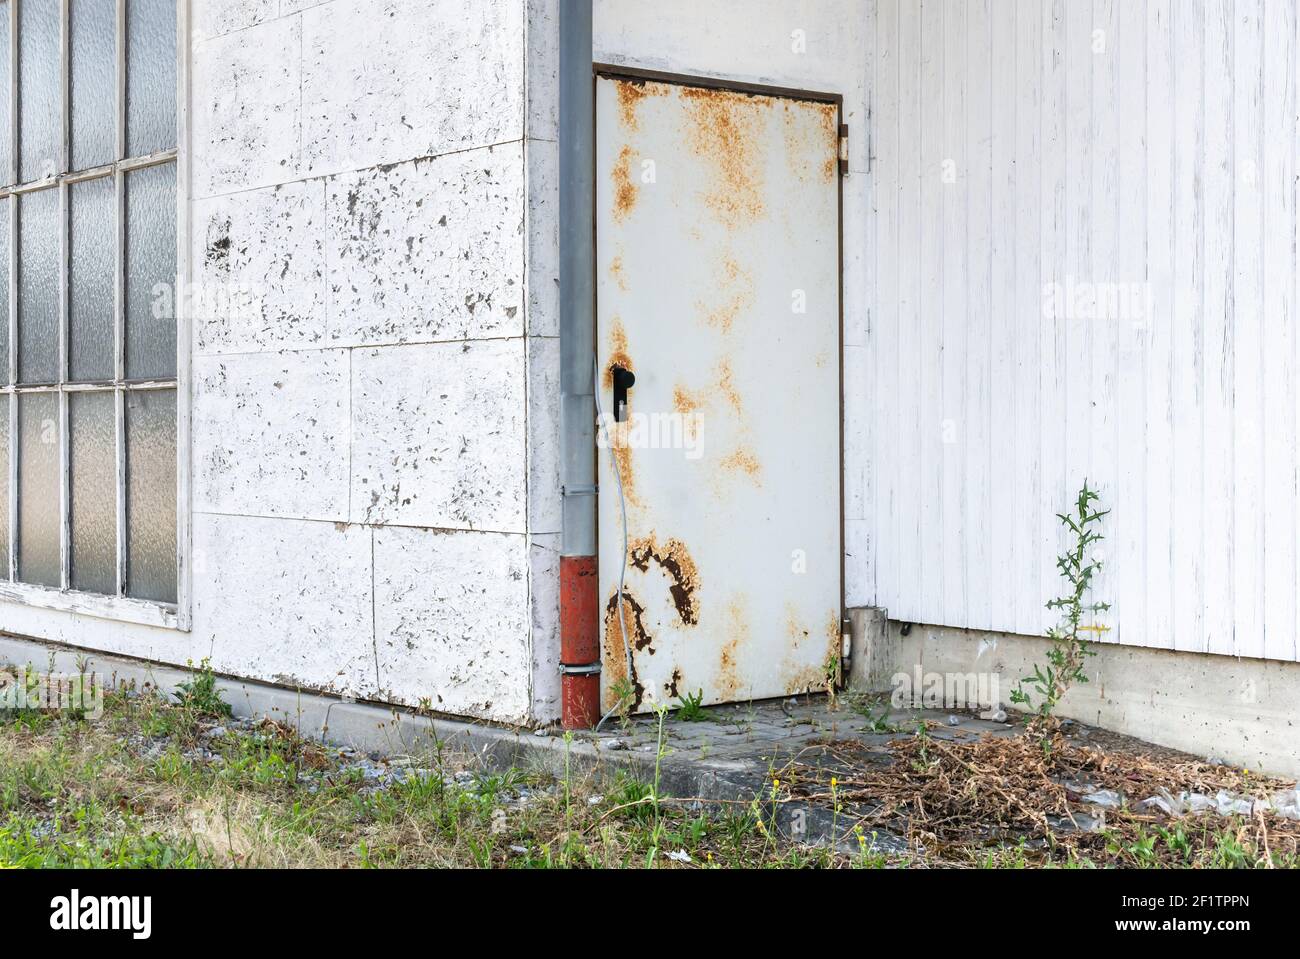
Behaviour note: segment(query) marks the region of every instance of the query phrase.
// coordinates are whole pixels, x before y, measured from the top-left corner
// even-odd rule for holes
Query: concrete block
[[[299,173],[300,23],[297,17],[273,20],[196,45],[193,49],[192,82],[192,149],[194,196],[198,198],[295,180]]]
[[[458,0],[336,0],[302,12],[303,163],[306,170],[316,174],[355,170],[521,139],[523,132],[524,48],[524,2],[463,3]]]
[[[526,267],[527,303],[527,331],[532,336],[558,336],[560,319],[559,276],[559,229],[560,225],[559,196],[558,145],[545,141],[529,141],[526,146],[527,238]]]
[[[197,201],[194,205],[193,241],[195,350],[200,353],[254,352],[319,346],[326,337],[325,187],[321,181],[308,181]]]
[[[191,8],[194,41],[199,42],[247,28],[267,21],[277,16],[279,0],[203,0]]]
[[[525,723],[529,715],[528,550],[524,536],[469,532],[448,533],[396,528],[375,530],[375,627],[380,678],[385,700],[413,705],[425,703],[435,711],[490,720]]]
[[[315,351],[302,353],[260,354],[197,358],[194,364],[193,442],[195,507],[196,511],[342,521],[348,517],[349,361],[348,351]]]
[[[893,676],[899,671],[904,658],[905,641],[897,629],[889,629],[888,612],[882,609],[859,607],[849,609],[852,633],[852,651],[849,680],[850,690],[867,693],[877,693],[891,690]]]
[[[522,147],[517,144],[330,178],[327,196],[327,245],[330,268],[330,339],[334,345],[379,345],[517,336],[523,334],[524,214]]]
[[[530,593],[532,649],[532,719],[534,723],[543,724],[559,721],[561,713],[561,678],[558,667],[560,659],[559,610],[559,575],[561,540],[560,535],[534,535],[530,550]]]
[[[393,347],[353,352],[352,518],[356,523],[524,533],[526,522],[525,354],[523,340]]]
[[[378,692],[372,624],[371,533],[363,528],[339,524],[199,514],[194,522],[195,586],[193,631],[202,644],[210,644],[213,668],[229,674],[373,699]]]
[[[527,136],[531,139],[558,140],[559,112],[558,95],[559,41],[559,0],[527,0],[527,88]]]
[[[558,339],[529,339],[528,452],[529,476],[529,530],[535,533],[557,533],[562,531],[562,508],[560,484],[560,348]]]

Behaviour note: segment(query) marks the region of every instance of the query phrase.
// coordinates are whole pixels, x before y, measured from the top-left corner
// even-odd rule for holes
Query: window
[[[0,182],[0,262],[0,505],[0,594],[33,602],[107,611],[146,604],[172,608],[177,604],[177,252],[177,6],[174,0],[0,0]]]

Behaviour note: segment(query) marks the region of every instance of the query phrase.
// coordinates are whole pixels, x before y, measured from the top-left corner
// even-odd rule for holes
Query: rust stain
[[[833,104],[794,104],[786,102],[784,106],[784,139],[791,173],[805,183],[814,170],[828,183],[834,183],[839,173],[839,109]],[[809,120],[816,120],[816,129],[810,129]],[[824,157],[818,167],[812,158]],[[816,111],[816,117],[809,117],[809,108]],[[829,153],[822,152],[828,143]]]
[[[670,702],[681,698],[680,687],[683,677],[680,668],[675,668],[672,674],[671,681],[664,686]]]
[[[797,644],[808,638],[810,634],[800,623],[797,610],[793,603],[786,603],[787,623],[787,633],[789,638],[793,644]]]
[[[745,448],[741,448],[734,451],[722,460],[719,466],[726,472],[741,472],[753,479],[761,486],[762,465],[752,452]]]
[[[638,109],[642,101],[652,96],[665,96],[670,89],[663,83],[621,79],[615,81],[621,122],[628,130],[636,131],[640,128]]]
[[[603,668],[606,692],[605,708],[612,708],[617,702],[613,690],[629,679],[627,657],[623,642],[623,634],[618,613],[618,595],[616,591],[607,602],[605,613]],[[628,643],[633,652],[630,685],[634,695],[633,711],[643,704],[645,690],[637,675],[636,668],[636,653],[647,650],[653,655],[653,640],[647,632],[644,621],[645,610],[625,588],[623,592],[623,624],[626,628]]]
[[[831,156],[824,162],[822,171],[823,179],[829,183],[835,182],[839,172],[840,139],[839,134],[839,115],[838,108],[832,104],[822,104],[821,109],[822,114],[821,118],[823,134],[829,139],[831,146]]]
[[[681,95],[690,111],[692,120],[691,145],[696,154],[708,162],[713,172],[713,183],[704,196],[704,202],[723,225],[731,230],[761,217],[766,213],[763,197],[763,173],[755,145],[760,125],[760,111],[772,109],[774,101],[771,97],[753,96],[730,91],[694,88],[682,88]]]
[[[743,413],[743,404],[739,393],[735,385],[734,374],[729,361],[723,358],[718,367],[718,389],[728,403],[738,415]]]
[[[792,676],[785,688],[785,695],[791,696],[826,689],[824,668],[820,666],[810,666],[800,670]]]
[[[724,287],[731,290],[730,294],[721,305],[711,308],[701,303],[696,306],[707,315],[705,322],[725,333],[729,332],[741,314],[753,308],[755,301],[753,274],[740,265],[731,255],[727,253],[723,258],[719,271]]]
[[[719,653],[717,693],[722,701],[734,701],[737,694],[742,688],[740,675],[738,671],[740,664],[740,651],[750,632],[746,615],[744,602],[739,598],[733,600],[728,607],[725,619],[725,639]]]
[[[700,584],[698,569],[686,546],[677,540],[671,539],[661,546],[656,536],[653,532],[650,536],[629,543],[629,565],[643,573],[648,572],[652,562],[664,572],[669,580],[669,591],[681,622],[686,626],[696,626],[699,620],[699,609],[698,592]]]
[[[611,425],[609,438],[610,452],[621,481],[624,496],[628,504],[638,507],[642,505],[637,493],[632,457],[633,450],[628,441],[629,423],[623,422]],[[609,358],[603,373],[602,382],[606,392],[613,389],[613,369],[618,367],[635,372],[635,366],[628,352],[628,341],[626,331],[618,317],[614,317],[611,325]]]
[[[683,416],[692,415],[698,412],[706,401],[679,383],[674,389],[674,410]]]
[[[611,174],[614,186],[614,217],[617,222],[623,222],[630,215],[636,204],[638,196],[638,189],[631,176],[633,157],[631,147],[626,145],[622,149]]]
[[[628,351],[628,340],[626,331],[619,317],[613,317],[611,324],[609,359],[606,365],[603,377],[603,383],[607,391],[613,388],[613,369],[618,367],[635,373],[635,368]]]
[[[623,495],[629,506],[641,507],[643,505],[636,490],[636,481],[632,457],[632,449],[627,440],[628,423],[618,423],[614,428],[610,451],[621,482]]]
[[[616,284],[621,292],[627,292],[628,288],[625,273],[623,257],[619,255],[612,260],[609,269],[609,274]]]

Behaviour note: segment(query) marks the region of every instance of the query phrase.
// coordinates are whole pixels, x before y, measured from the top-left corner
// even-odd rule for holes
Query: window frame
[[[191,628],[190,385],[189,247],[190,243],[188,117],[190,73],[188,0],[176,0],[176,148],[140,157],[127,157],[126,48],[127,0],[116,0],[115,151],[119,161],[20,184],[18,0],[8,0],[11,164],[3,179],[15,185],[0,188],[0,202],[9,206],[9,262],[0,266],[9,271],[9,367],[0,394],[8,398],[8,504],[9,537],[7,553],[0,558],[8,567],[9,579],[0,579],[0,599],[36,608],[69,612],[122,622],[186,631]],[[176,326],[176,380],[127,380],[125,366],[125,305],[126,177],[132,171],[174,163],[176,187],[176,288],[173,292]],[[176,552],[177,600],[174,604],[131,598],[124,595],[127,555],[126,401],[129,393],[174,390],[176,398]],[[73,590],[71,586],[71,438],[69,432],[70,395],[89,392],[114,395],[116,442],[116,564],[118,596]],[[114,380],[91,383],[70,383],[70,190],[74,183],[112,177],[114,188]],[[55,394],[58,399],[61,588],[18,583],[19,475],[18,397],[38,393]],[[60,223],[58,278],[59,379],[55,384],[22,385],[18,381],[19,198],[44,190],[57,190]],[[60,171],[71,166],[71,0],[60,0]]]

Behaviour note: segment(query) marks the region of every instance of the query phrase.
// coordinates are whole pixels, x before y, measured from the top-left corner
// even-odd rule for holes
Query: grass
[[[288,726],[267,721],[257,726],[232,722],[204,689],[202,670],[175,703],[150,695],[108,694],[99,720],[30,713],[0,715],[0,867],[306,867],[333,868],[406,867],[558,868],[835,867],[852,865],[852,859],[768,840],[745,804],[703,811],[658,795],[655,785],[624,777],[604,784],[576,773],[560,778],[519,769],[493,773],[451,756],[434,741],[425,753],[378,764],[301,738]]]
[[[930,834],[905,853],[882,852],[850,810],[858,783],[832,778],[828,798],[853,854],[791,843],[778,828],[776,810],[793,785],[790,769],[772,771],[769,787],[750,801],[706,804],[664,797],[658,788],[659,762],[648,782],[617,773],[598,779],[570,762],[570,738],[559,776],[526,769],[488,770],[432,741],[419,754],[376,761],[301,738],[291,726],[267,720],[257,724],[233,720],[201,671],[176,700],[128,692],[108,693],[100,719],[31,712],[0,714],[0,868],[478,867],[483,868],[884,868],[954,865],[976,868],[1212,867],[1295,866],[1294,846],[1275,830],[1269,855],[1253,823],[1208,817],[1151,824],[1125,822],[1083,846],[1052,848],[1051,840],[955,843]],[[900,769],[923,785],[934,782],[943,744],[920,744]],[[665,709],[657,716],[661,762],[665,756]],[[954,792],[964,791],[955,777],[944,773]]]

